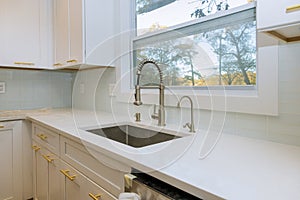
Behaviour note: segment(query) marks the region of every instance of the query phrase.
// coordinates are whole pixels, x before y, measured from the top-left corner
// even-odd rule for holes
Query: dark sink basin
[[[180,138],[180,137],[173,135],[148,129],[133,126],[129,125],[123,125],[119,126],[115,126],[111,127],[87,130],[87,131],[106,138],[134,147],[138,148],[167,141],[174,139]]]

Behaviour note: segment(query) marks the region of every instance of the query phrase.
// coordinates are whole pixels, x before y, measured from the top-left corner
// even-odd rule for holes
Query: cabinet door
[[[59,172],[60,166],[60,161],[57,156],[54,155],[49,152],[48,153],[50,154],[48,154],[50,161],[48,161],[48,181],[49,179],[48,186],[48,192],[49,196],[48,199],[51,200],[56,200],[60,199],[61,193],[60,174],[60,170]]]
[[[48,181],[49,183],[48,176],[48,162],[41,156],[47,153],[42,149],[41,149],[37,151],[34,156],[35,158],[35,164],[34,162],[35,168],[35,177],[36,181],[35,188],[35,197],[39,200],[47,200],[48,198]]]
[[[60,177],[62,189],[62,194],[60,199],[63,200],[80,200],[81,181],[81,177],[77,171],[62,161],[61,162],[61,166],[60,170],[61,174]]]
[[[12,66],[26,68],[48,68],[50,53],[49,45],[51,40],[50,35],[52,33],[50,27],[51,25],[48,20],[50,20],[49,13],[50,15],[49,0],[0,0],[1,14],[0,27],[1,25],[0,40],[1,47],[0,50],[0,65],[5,66]]]
[[[55,29],[54,27],[55,34],[55,66],[59,67],[77,64],[83,62],[83,32],[82,21],[83,11],[82,0],[55,0]]]
[[[68,61],[69,57],[69,10],[69,1],[67,0],[55,0],[54,9],[54,14],[55,12],[54,19],[54,39],[55,43],[54,47],[55,49],[54,64],[58,66],[59,67],[60,65],[64,65],[67,59]]]
[[[3,0],[0,4],[2,10],[2,14],[3,20],[1,26],[1,37],[3,41],[0,51],[1,58],[0,63],[6,66],[10,66],[31,67],[35,65],[39,62],[39,40],[38,42],[39,34],[39,0]],[[19,63],[21,64],[14,64]]]
[[[0,121],[0,153],[1,151],[0,158],[1,167],[0,174],[0,199],[10,199],[15,200],[22,199],[22,148],[21,150],[22,145],[21,122],[13,122],[1,123]]]
[[[74,64],[83,62],[83,22],[82,24],[83,16],[83,0],[69,0],[69,23],[70,27],[69,32],[70,52],[69,62],[70,64],[74,63]]]
[[[39,53],[40,53],[39,57],[39,61],[36,65],[40,68],[53,68],[54,58],[54,50],[53,52],[54,44],[54,35],[53,30],[54,24],[53,19],[54,11],[53,13],[54,7],[54,2],[49,0],[40,0],[39,3],[40,10],[39,27],[40,34],[39,41],[39,48],[40,46]]]
[[[81,199],[87,199],[96,200],[94,199],[103,200],[116,200],[118,199],[105,190],[100,186],[95,183],[86,177],[83,177],[82,180],[81,197]]]
[[[85,33],[86,63],[89,64],[107,66],[112,66],[112,62],[115,58],[115,54],[114,49],[115,49],[115,45],[114,41],[116,40],[115,35],[116,31],[115,29],[116,21],[115,17],[119,13],[114,13],[116,5],[118,6],[115,0],[90,0],[85,2]]]
[[[291,24],[296,23],[300,23],[300,10],[294,12],[290,12],[286,13],[286,8],[296,5],[300,5],[300,1],[298,0],[280,0],[275,2],[271,0],[257,0],[257,27],[258,29],[271,28],[278,26],[282,26]]]
[[[61,191],[60,181],[59,164],[60,163],[58,157],[49,151],[40,146],[41,145],[34,141],[33,149],[34,151],[34,183],[35,197],[39,200],[55,200],[60,199]]]
[[[89,199],[93,200],[97,199],[102,200],[116,200],[118,199],[111,194],[82,174],[69,165],[62,161],[61,162],[61,170],[62,174],[61,176],[61,180],[63,184],[62,188],[63,194],[61,199],[64,200],[76,200]]]

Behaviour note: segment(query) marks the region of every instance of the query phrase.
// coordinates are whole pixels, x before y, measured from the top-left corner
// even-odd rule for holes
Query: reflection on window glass
[[[137,35],[141,35],[145,33],[172,26],[193,20],[194,19],[203,17],[221,11],[226,10],[246,4],[254,0],[136,0],[136,21]]]
[[[136,61],[136,65],[145,58],[149,58],[158,62],[163,71],[165,85],[170,86],[196,86],[219,85],[256,85],[256,21],[248,21],[218,29],[180,37],[170,40],[148,44],[141,47],[136,48],[135,53]],[[159,83],[159,76],[156,68],[146,67],[142,73],[143,76],[141,84]]]

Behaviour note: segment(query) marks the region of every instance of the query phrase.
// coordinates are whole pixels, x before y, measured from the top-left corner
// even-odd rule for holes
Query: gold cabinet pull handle
[[[95,195],[91,193],[89,193],[89,196],[94,200],[99,200],[100,197],[101,199],[101,194],[95,194]]]
[[[70,63],[76,63],[78,61],[75,59],[70,59],[72,60],[68,60],[65,62]]]
[[[32,62],[23,62],[17,61],[15,62],[14,63],[14,64],[21,65],[29,65],[31,66],[36,65]]]
[[[32,149],[36,152],[41,149],[41,148],[36,145],[32,145]]]
[[[60,172],[66,176],[69,180],[74,181],[76,177],[76,175],[71,175],[73,176],[69,175],[70,170],[60,170]]]
[[[4,128],[4,125],[0,125],[0,128]]]
[[[290,6],[286,8],[286,13],[288,13],[300,10],[300,4],[298,4],[296,5]]]
[[[47,136],[43,134],[39,134],[36,136],[43,140],[46,140],[47,138]]]
[[[53,64],[53,66],[58,67],[58,66],[62,66],[62,64],[60,63],[57,63]]]
[[[44,159],[48,161],[50,163],[55,159],[51,158],[51,155],[42,155]]]

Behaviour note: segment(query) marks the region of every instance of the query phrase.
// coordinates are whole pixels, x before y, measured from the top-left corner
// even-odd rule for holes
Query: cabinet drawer
[[[110,200],[117,200],[117,198],[116,198],[107,191],[100,186],[95,183],[87,177],[63,161],[61,161],[60,168],[61,183],[63,183],[63,195],[61,199],[65,199],[66,196],[70,198],[71,199],[88,199],[95,200],[93,199]]]
[[[61,158],[80,171],[102,187],[114,195],[117,196],[124,191],[124,174],[130,171],[130,167],[129,167],[98,152],[92,152],[87,151],[83,145],[63,137],[61,137]]]
[[[58,155],[59,155],[59,134],[56,133],[50,130],[35,124],[33,124],[33,132],[32,136],[34,140],[35,140],[52,152]]]

